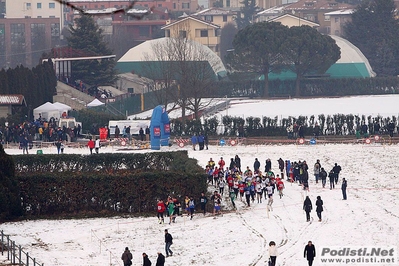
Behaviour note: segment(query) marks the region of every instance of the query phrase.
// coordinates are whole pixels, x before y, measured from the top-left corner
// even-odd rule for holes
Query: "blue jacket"
[[[199,143],[203,143],[204,141],[204,136],[203,135],[199,135],[198,137],[198,141]]]
[[[193,144],[197,144],[198,142],[198,137],[195,135],[193,135],[191,139],[192,143]]]

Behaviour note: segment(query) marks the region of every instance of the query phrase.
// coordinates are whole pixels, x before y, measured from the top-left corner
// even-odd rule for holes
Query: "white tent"
[[[54,107],[55,105],[61,113],[66,112],[66,113],[70,110],[71,110],[73,109],[69,106],[65,104],[58,102],[53,103]]]
[[[104,105],[104,103],[103,103],[97,99],[94,99],[93,101],[87,104],[87,107],[94,107],[102,105]]]
[[[58,118],[60,117],[60,111],[58,107],[53,104],[49,102],[47,102],[42,105],[38,107],[33,110],[34,119],[38,119],[40,116],[41,114],[42,119],[44,119],[48,121],[51,117]]]

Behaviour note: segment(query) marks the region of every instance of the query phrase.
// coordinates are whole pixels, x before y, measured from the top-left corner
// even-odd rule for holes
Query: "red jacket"
[[[165,210],[166,209],[165,206],[164,202],[158,202],[157,205],[157,210],[159,213],[163,213]]]
[[[234,180],[232,176],[230,174],[228,178],[227,177],[227,182],[229,187],[233,187],[234,183]]]
[[[283,181],[279,180],[277,183],[277,189],[280,190],[284,189],[284,185]]]
[[[95,143],[92,139],[90,140],[89,141],[87,145],[90,149],[94,149],[95,145]]]

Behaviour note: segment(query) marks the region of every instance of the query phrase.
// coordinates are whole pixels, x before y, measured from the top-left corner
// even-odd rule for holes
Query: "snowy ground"
[[[311,170],[317,158],[326,170],[330,170],[336,161],[343,168],[340,180],[344,177],[348,180],[348,201],[343,201],[340,189],[323,189],[311,179],[309,192],[305,192],[296,184],[286,184],[285,194],[282,199],[275,197],[272,211],[268,213],[265,202],[252,204],[248,209],[238,200],[238,212],[226,211],[231,208],[228,199],[224,198],[223,206],[224,214],[215,219],[211,216],[196,215],[193,220],[182,217],[177,219],[177,223],[170,225],[158,225],[156,217],[144,218],[103,218],[79,220],[27,221],[1,224],[0,228],[40,262],[46,265],[76,266],[123,265],[120,256],[127,245],[134,255],[133,265],[142,265],[142,253],[146,252],[155,266],[157,250],[164,253],[164,229],[168,228],[174,239],[172,247],[175,256],[166,259],[167,266],[206,265],[220,266],[229,265],[267,265],[267,244],[272,240],[276,242],[280,253],[277,259],[277,265],[296,266],[308,264],[303,257],[303,248],[310,239],[317,248],[317,256],[314,265],[339,265],[337,264],[324,264],[319,261],[321,248],[340,245],[361,247],[378,246],[383,247],[394,246],[398,250],[399,228],[398,194],[399,190],[397,160],[399,153],[399,145],[359,144],[335,144],[324,145],[318,144],[313,146],[307,145],[244,146],[224,147],[211,146],[205,151],[193,151],[186,146],[189,152],[189,156],[197,159],[200,165],[205,165],[211,156],[216,162],[222,155],[227,163],[237,154],[241,157],[243,169],[247,166],[253,167],[254,157],[259,158],[263,170],[267,158],[272,159],[272,168],[276,174],[278,169],[277,161],[280,157],[290,161],[307,160]],[[317,195],[321,196],[324,202],[323,222],[318,222],[315,210],[312,211],[313,223],[307,223],[302,208],[305,195],[309,195],[314,206]],[[65,149],[66,153],[90,154],[86,148],[80,149]],[[21,154],[20,150],[5,148],[7,154]],[[101,149],[101,153],[118,151],[114,148],[107,147]],[[396,264],[357,264],[351,263],[347,265],[398,265],[396,257]],[[181,149],[175,145],[171,147],[163,147],[162,151]],[[43,149],[43,153],[55,153],[55,148]],[[128,152],[148,152],[144,150]]]

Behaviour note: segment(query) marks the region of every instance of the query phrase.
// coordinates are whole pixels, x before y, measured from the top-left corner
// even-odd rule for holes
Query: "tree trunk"
[[[295,84],[295,97],[300,97],[301,92],[300,89],[300,84],[301,76],[297,74],[297,76]]]
[[[186,122],[185,114],[186,112],[186,104],[183,102],[181,106],[182,114],[182,128],[185,134],[186,124],[185,126]]]
[[[268,79],[269,68],[267,67],[265,67],[265,70],[263,76],[264,74],[264,88],[262,97],[265,98],[269,98],[269,77]]]

